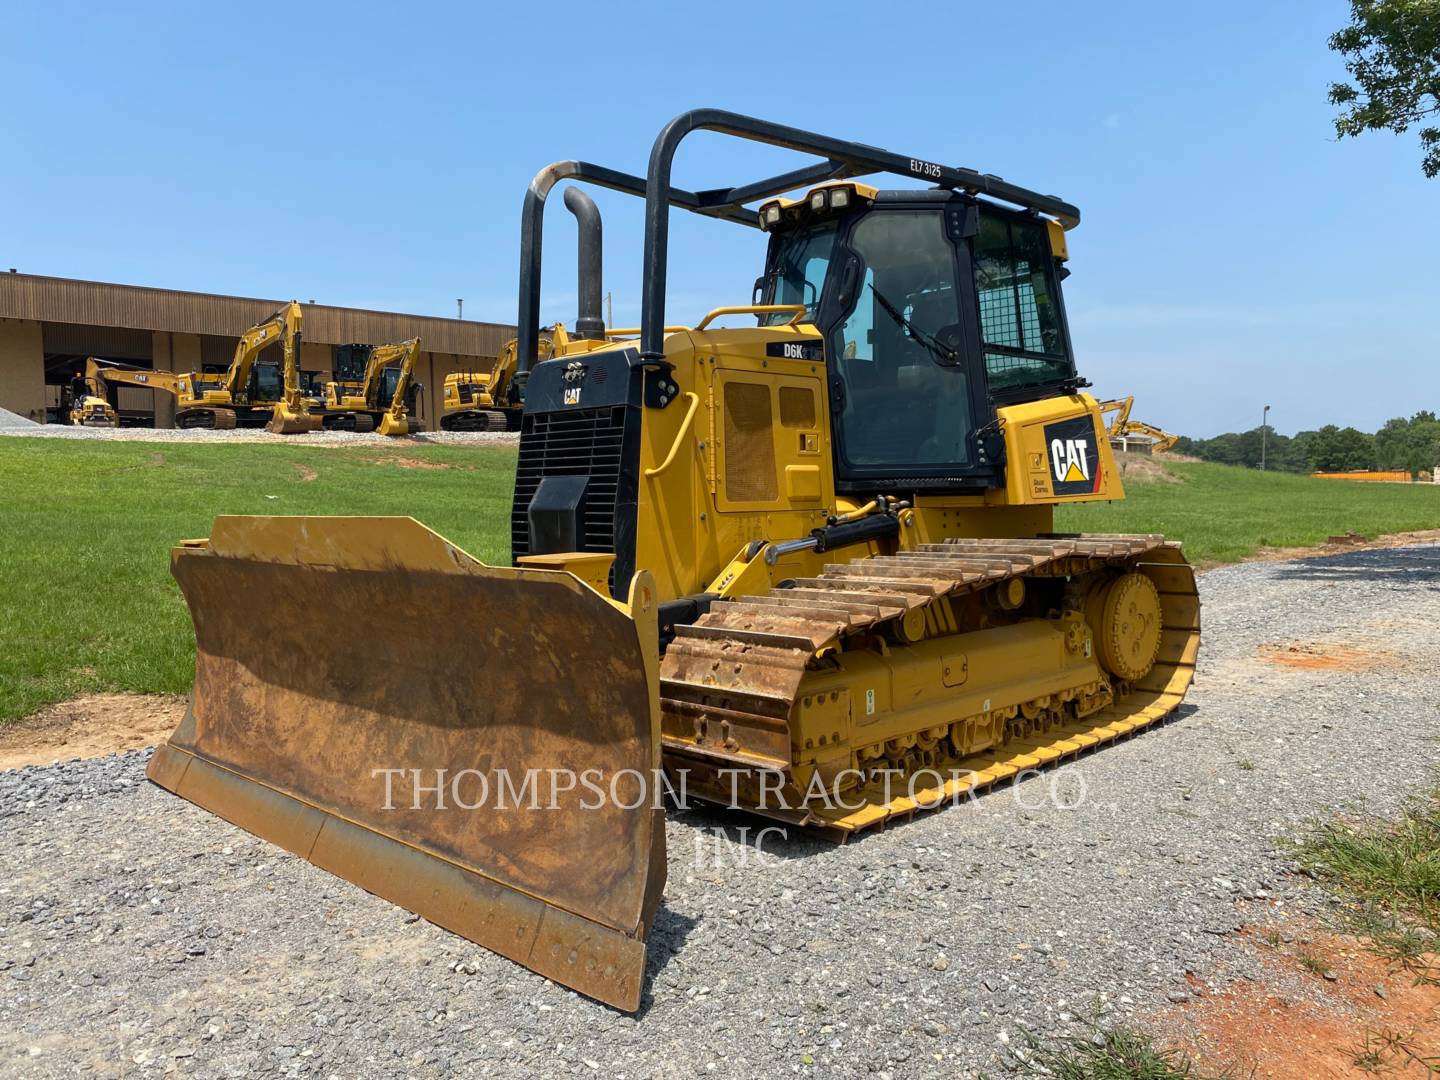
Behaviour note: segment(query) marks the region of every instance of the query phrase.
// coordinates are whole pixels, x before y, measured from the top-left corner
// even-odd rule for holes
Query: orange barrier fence
[[[1412,479],[1410,473],[1405,470],[1366,470],[1362,471],[1336,472],[1314,472],[1310,475],[1315,478],[1396,483],[1410,483]]]

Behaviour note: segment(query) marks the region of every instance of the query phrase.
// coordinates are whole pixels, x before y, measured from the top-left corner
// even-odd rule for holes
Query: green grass
[[[206,536],[216,514],[411,514],[488,563],[508,563],[508,510],[514,450],[491,447],[391,446],[333,447],[77,441],[6,437],[0,440],[0,722],[24,715],[45,704],[87,691],[184,692],[192,676],[192,637],[186,610],[168,571],[168,549],[181,538]],[[1170,464],[1180,482],[1129,482],[1127,502],[1063,508],[1056,527],[1084,531],[1160,531],[1183,540],[1192,561],[1224,561],[1241,557],[1261,544],[1309,544],[1348,530],[1369,534],[1440,526],[1440,488],[1350,484],[1203,464]],[[441,468],[401,468],[400,457]]]
[[[1440,787],[1413,798],[1395,818],[1339,815],[1313,822],[1307,834],[1292,847],[1298,863],[1344,903],[1342,921],[1345,928],[1367,940],[1378,953],[1416,973],[1423,981],[1440,981],[1433,955],[1440,949],[1440,791]]]
[[[1184,541],[1187,557],[1196,562],[1227,562],[1239,560],[1262,546],[1310,546],[1350,530],[1367,537],[1396,532],[1440,528],[1440,485],[1396,485],[1338,481],[1204,463],[1164,463],[1180,483],[1126,481],[1127,495],[1125,502],[1064,507],[1056,515],[1057,528],[1066,531],[1127,532],[1161,532]]]
[[[206,536],[216,514],[410,514],[486,562],[508,561],[508,513],[514,451],[505,448],[272,446],[80,441],[7,437],[0,439],[0,722],[23,716],[42,705],[88,691],[186,692],[193,676],[193,639],[186,607],[169,573],[169,549],[181,538]],[[443,468],[404,468],[399,457]]]
[[[1158,1047],[1150,1035],[1124,1028],[1097,1029],[1086,1034],[1046,1044],[1026,1033],[1021,1046],[1011,1050],[1011,1064],[1015,1073],[1022,1076],[1050,1077],[1059,1080],[1202,1080],[1229,1077],[1234,1074],[1202,1072],[1189,1056],[1178,1050]]]

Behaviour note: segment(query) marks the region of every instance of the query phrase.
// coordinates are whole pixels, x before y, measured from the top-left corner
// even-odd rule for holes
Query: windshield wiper
[[[916,327],[888,300],[871,284],[867,286],[883,309],[891,319],[932,355],[936,362],[944,366],[953,366],[958,358],[958,354],[942,345],[939,341]]]

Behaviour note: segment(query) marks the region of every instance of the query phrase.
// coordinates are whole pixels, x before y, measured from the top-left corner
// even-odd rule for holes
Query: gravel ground
[[[1268,904],[1319,911],[1324,901],[1287,874],[1272,841],[1320,810],[1362,799],[1388,810],[1424,780],[1437,759],[1440,544],[1217,569],[1202,576],[1207,638],[1197,687],[1179,720],[1030,781],[839,848],[795,838],[758,860],[731,820],[694,810],[671,816],[669,887],[651,946],[651,980],[642,1013],[626,1017],[552,984],[272,848],[142,781],[146,751],[0,774],[0,1071],[21,1076],[120,1075],[607,1076],[968,1076],[989,1068],[1021,1027],[1052,1034],[1092,1011],[1140,1015],[1190,994],[1187,971],[1216,982],[1253,974],[1258,963],[1232,932]],[[1049,802],[1051,781],[1064,796],[1089,795],[1070,809]],[[1265,658],[1274,647],[1283,659],[1342,667],[1313,670]]]
[[[232,430],[125,428],[115,429],[89,428],[60,424],[20,426],[7,426],[0,422],[0,435],[86,440],[179,443],[258,443],[348,446],[371,444],[397,446],[408,442],[443,445],[466,445],[485,444],[518,445],[519,433],[495,432],[460,432],[428,431],[401,437],[390,437],[372,433],[365,434],[341,431],[324,431],[287,435],[272,434],[263,428],[237,428]]]

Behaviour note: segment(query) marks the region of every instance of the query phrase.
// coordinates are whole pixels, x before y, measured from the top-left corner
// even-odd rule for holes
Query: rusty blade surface
[[[653,586],[643,574],[631,589],[632,616],[563,572],[488,568],[411,519],[221,518],[209,544],[176,548],[172,568],[191,610],[198,644],[192,711],[148,770],[155,782],[296,854],[572,988],[626,1010],[639,1006],[647,936],[664,886],[664,832],[653,779],[660,760]]]

